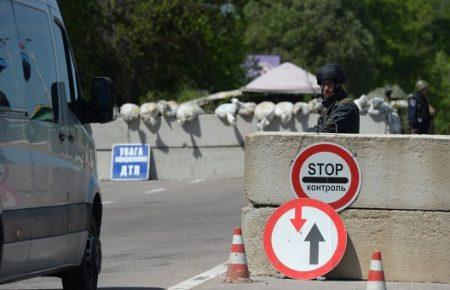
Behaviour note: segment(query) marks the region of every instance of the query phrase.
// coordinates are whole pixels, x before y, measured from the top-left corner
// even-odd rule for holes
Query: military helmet
[[[416,82],[415,87],[416,91],[418,92],[429,86],[429,84],[425,81],[421,79],[420,79]]]
[[[386,93],[391,93],[393,92],[393,88],[392,85],[388,84],[386,84],[384,88],[385,93],[388,94]]]
[[[318,85],[321,85],[323,81],[328,80],[333,80],[337,83],[342,84],[346,83],[346,78],[343,70],[339,65],[328,63],[330,64],[326,64],[320,68],[316,74],[317,82]]]

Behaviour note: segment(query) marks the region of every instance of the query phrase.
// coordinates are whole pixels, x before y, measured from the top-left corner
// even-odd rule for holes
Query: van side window
[[[16,29],[12,11],[11,2],[7,1],[0,1],[0,111],[19,110],[26,112],[27,107],[26,102],[22,94],[19,94],[18,73],[21,72],[19,65],[21,61],[19,56],[19,52],[17,46],[17,41]]]
[[[67,74],[68,81],[68,85],[66,89],[67,93],[66,95],[67,97],[66,99],[70,109],[76,114],[76,104],[80,97],[79,94],[80,89],[79,85],[78,76],[70,46],[65,30],[61,24],[57,22],[54,22],[55,32],[57,44],[58,52],[59,55],[65,54],[61,59],[63,59],[64,63],[64,69]],[[60,66],[63,66],[63,65],[60,60]]]
[[[74,86],[75,92],[74,97],[75,95],[75,101],[78,100],[79,96],[78,91],[80,87],[79,85],[78,74],[75,66],[75,62],[71,50],[69,50],[70,57],[71,63],[71,68],[72,74],[74,77]]]
[[[70,105],[78,100],[78,93],[79,85],[76,71],[68,39],[64,29],[58,22],[54,22],[55,32],[58,53],[59,65],[64,69],[63,75],[67,76],[66,98],[70,108],[72,106]]]
[[[41,121],[54,122],[58,112],[58,107],[57,94],[52,93],[57,82],[56,75],[56,69],[48,17],[46,12],[27,6],[18,3],[14,3],[14,8],[19,37],[19,44],[21,51],[23,72],[24,84],[24,93],[28,100],[30,118]]]
[[[70,65],[70,63],[67,58],[64,44],[64,40],[63,36],[62,31],[59,25],[55,21],[54,25],[55,31],[55,39],[57,51],[58,66],[60,69],[60,74],[65,87],[66,95],[66,99],[69,104],[74,94],[73,91],[73,86],[72,75],[68,69]]]

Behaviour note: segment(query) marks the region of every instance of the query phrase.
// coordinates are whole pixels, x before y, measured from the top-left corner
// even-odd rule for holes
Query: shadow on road
[[[101,290],[165,290],[165,288],[155,287],[117,287],[101,287],[96,289]],[[59,290],[58,289],[53,289],[39,289],[42,290]],[[16,290],[30,290],[28,289],[13,289]]]
[[[153,288],[155,287],[150,288],[146,287],[116,287],[110,288],[112,287],[109,287],[105,288],[98,288],[98,290],[166,290],[163,288],[158,288],[160,287]]]

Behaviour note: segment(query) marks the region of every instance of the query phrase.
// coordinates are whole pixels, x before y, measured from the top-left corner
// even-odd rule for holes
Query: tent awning
[[[315,76],[292,63],[286,62],[254,80],[241,89],[244,92],[269,93],[292,94],[317,94],[321,93],[321,88],[317,85]]]

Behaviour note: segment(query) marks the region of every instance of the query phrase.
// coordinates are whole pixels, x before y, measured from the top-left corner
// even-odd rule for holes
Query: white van
[[[97,176],[95,148],[89,123],[111,121],[113,117],[113,91],[111,81],[107,78],[94,78],[92,95],[89,102],[84,98],[71,48],[56,0],[0,0],[0,284],[42,275],[61,276],[64,289],[96,289],[101,266],[100,228],[102,217],[102,208],[99,184]]]

